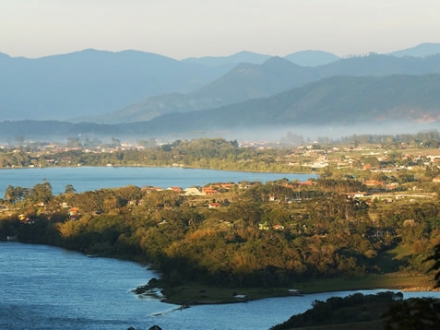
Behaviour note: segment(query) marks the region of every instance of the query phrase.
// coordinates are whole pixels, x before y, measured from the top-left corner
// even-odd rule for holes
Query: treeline
[[[155,192],[133,186],[117,189],[107,189],[77,194],[72,187],[66,187],[66,192],[57,196],[50,195],[50,184],[44,183],[30,190],[38,190],[47,201],[39,204],[35,193],[14,198],[7,194],[4,203],[17,212],[0,222],[0,238],[16,234],[21,241],[51,244],[92,254],[127,257],[147,261],[163,274],[163,278],[173,285],[189,281],[198,281],[216,285],[251,286],[281,286],[315,277],[354,276],[367,273],[385,273],[398,270],[425,271],[428,265],[421,263],[432,246],[440,241],[440,205],[436,203],[412,204],[384,207],[379,204],[350,199],[332,188],[340,185],[344,191],[357,191],[360,184],[353,180],[320,182],[310,186],[300,186],[285,179],[275,182],[237,185],[226,193],[199,197],[187,196],[171,191]],[[405,260],[397,260],[385,263],[381,262],[385,252],[400,244],[413,248]],[[222,207],[213,210],[207,206],[214,201]],[[23,213],[22,221],[18,219],[18,213]],[[18,187],[9,187],[12,193]],[[369,216],[374,212],[375,220]]]
[[[438,148],[440,144],[440,133],[436,130],[427,130],[429,131],[420,132],[413,134],[365,134],[345,136],[340,138],[339,142],[352,144],[356,147],[360,144],[380,144],[398,147],[402,147],[402,144],[419,148]],[[320,138],[319,141],[323,143],[329,143],[330,141],[325,138]],[[332,141],[333,143],[337,143],[338,141]]]
[[[292,166],[287,165],[287,161],[282,161],[289,151],[285,149],[268,149],[262,150],[246,147],[239,147],[237,141],[230,141],[220,138],[206,138],[189,141],[178,140],[172,143],[158,146],[151,141],[144,144],[148,147],[142,150],[133,148],[126,150],[119,149],[110,152],[74,150],[69,151],[45,153],[40,152],[36,153],[25,149],[21,151],[4,149],[0,151],[0,167],[6,168],[13,167],[24,167],[33,166],[37,167],[64,166],[75,166],[79,165],[90,166],[105,166],[109,164],[116,166],[173,166],[184,166],[202,168],[208,168],[228,170],[265,171],[278,172],[292,172]],[[111,147],[118,147],[118,143],[114,142]],[[295,168],[296,172],[301,171],[301,168]]]
[[[344,297],[331,297],[325,301],[315,300],[312,305],[312,308],[303,313],[293,316],[283,323],[272,327],[271,330],[280,330],[318,326],[333,326],[347,324],[355,324],[359,322],[365,323],[374,321],[378,324],[370,324],[370,328],[383,328],[385,325],[385,320],[380,320],[383,315],[389,310],[390,305],[402,300],[404,294],[391,292],[382,292],[374,295],[365,295],[358,293]]]
[[[364,295],[360,293],[354,294],[343,298],[339,297],[332,297],[324,301],[315,300],[312,305],[312,308],[301,314],[295,315],[283,323],[272,327],[271,330],[279,330],[321,326],[330,327],[352,328],[373,329],[438,329],[440,326],[440,300],[432,298],[411,298],[403,301],[403,293],[385,292],[381,292],[374,295]]]

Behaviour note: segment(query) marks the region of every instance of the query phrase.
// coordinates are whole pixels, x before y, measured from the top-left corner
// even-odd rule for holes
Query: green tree
[[[71,193],[75,193],[76,191],[76,190],[72,184],[67,184],[65,187],[65,193],[67,194]]]
[[[18,201],[22,201],[26,194],[26,189],[18,186],[17,187],[11,186],[13,185],[8,185],[5,192],[5,199],[7,199],[10,203],[14,204]]]
[[[47,203],[53,196],[52,191],[52,187],[49,182],[44,179],[43,183],[36,184],[33,188],[30,189],[29,194],[29,198],[32,202],[36,203],[37,202],[42,202]]]

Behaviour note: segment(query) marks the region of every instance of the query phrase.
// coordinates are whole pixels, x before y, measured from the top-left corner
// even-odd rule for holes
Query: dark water
[[[0,197],[3,197],[7,185],[18,186],[25,188],[31,187],[38,183],[42,183],[44,178],[51,184],[55,195],[64,192],[66,185],[72,184],[78,192],[131,185],[142,187],[147,185],[163,187],[165,189],[171,186],[178,186],[182,188],[186,188],[197,185],[202,186],[209,183],[224,182],[257,181],[264,182],[286,178],[293,180],[305,181],[309,178],[317,178],[317,176],[312,174],[255,173],[247,172],[240,172],[194,169],[170,168],[140,167],[67,167],[62,168],[36,168],[14,169],[4,169],[0,170]]]
[[[148,329],[153,325],[159,325],[163,330],[176,329],[196,330],[217,329],[235,330],[240,329],[267,329],[276,324],[284,321],[292,315],[307,310],[315,299],[325,300],[331,296],[345,296],[354,292],[338,292],[308,295],[301,297],[278,298],[234,304],[199,306],[178,310],[179,306],[164,303],[152,298],[140,298],[129,291],[135,287],[147,282],[156,274],[132,262],[101,258],[89,258],[81,254],[47,246],[22,244],[14,242],[0,242],[0,329],[16,330],[21,329],[97,329],[127,329],[130,325],[137,329]],[[365,293],[374,293],[379,291],[359,291]]]

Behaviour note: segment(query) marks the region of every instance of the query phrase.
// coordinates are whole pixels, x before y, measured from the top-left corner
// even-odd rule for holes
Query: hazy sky
[[[372,51],[382,53],[408,48],[423,42],[440,42],[440,0],[435,0],[0,0],[0,52],[14,56],[37,57],[70,52],[90,48],[114,51],[133,49],[156,53],[179,59],[190,57],[229,55],[244,50],[266,54],[283,56],[296,51],[312,49],[332,52],[338,55],[360,54]]]

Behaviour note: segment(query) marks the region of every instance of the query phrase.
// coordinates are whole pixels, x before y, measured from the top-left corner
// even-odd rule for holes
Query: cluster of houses
[[[212,195],[217,194],[221,192],[228,191],[236,185],[233,183],[220,183],[204,187],[191,187],[183,189],[176,186],[172,186],[165,189],[161,187],[155,187],[151,186],[143,187],[142,190],[149,192],[153,192],[164,191],[164,190],[168,191],[172,191],[189,196],[197,196]]]

